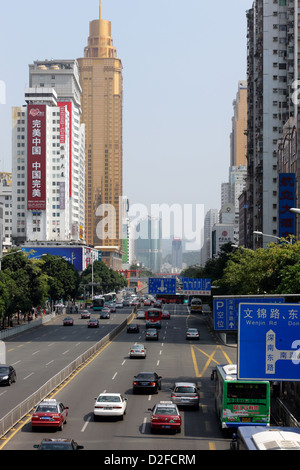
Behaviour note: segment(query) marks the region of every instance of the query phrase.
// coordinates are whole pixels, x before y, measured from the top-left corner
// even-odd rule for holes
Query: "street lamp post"
[[[252,233],[260,236],[261,236],[273,238],[278,240],[282,240],[282,238],[272,235],[266,234],[260,231],[255,231]],[[287,243],[292,244],[292,240],[288,241],[287,242]]]

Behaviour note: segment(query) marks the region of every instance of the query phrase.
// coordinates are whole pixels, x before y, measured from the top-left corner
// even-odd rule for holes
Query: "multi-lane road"
[[[145,320],[134,320],[141,325],[139,333],[127,333],[126,328],[92,360],[50,397],[58,399],[70,408],[68,420],[62,431],[32,431],[30,415],[0,442],[0,450],[30,450],[45,437],[72,437],[87,450],[152,451],[167,450],[171,452],[205,450],[228,450],[230,439],[223,436],[219,429],[214,406],[214,384],[210,379],[211,370],[216,364],[236,362],[236,350],[220,343],[208,327],[205,315],[190,315],[187,305],[165,307],[171,312],[171,320],[163,320],[158,342],[144,341],[145,329]],[[100,329],[88,329],[86,320],[80,319],[80,315],[73,314],[75,321],[74,326],[62,326],[63,317],[59,316],[48,324],[13,338],[6,342],[7,354],[7,362],[14,365],[17,371],[17,382],[8,387],[0,387],[0,417],[7,413],[18,401],[20,402],[102,337],[112,328],[123,321],[130,314],[130,309],[122,309],[111,315],[110,320],[100,320]],[[174,435],[163,433],[153,435],[150,431],[150,410],[157,401],[170,399],[170,387],[177,380],[195,381],[200,388],[201,402],[198,410],[181,410],[183,424],[181,433]],[[122,393],[127,399],[127,412],[123,420],[105,420],[94,422],[93,415],[94,398],[103,391]],[[162,376],[162,389],[156,394],[132,395],[133,376],[142,371],[155,371]],[[129,348],[135,341],[144,342],[147,348],[147,359],[129,359]],[[186,327],[197,327],[200,331],[200,340],[188,342],[185,337]]]

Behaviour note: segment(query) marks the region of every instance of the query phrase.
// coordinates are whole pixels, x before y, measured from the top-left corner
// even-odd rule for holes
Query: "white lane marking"
[[[114,376],[113,374],[112,380],[114,380],[117,374],[117,372],[115,372]]]
[[[144,417],[142,428],[141,433],[145,433],[146,423],[147,423],[147,419],[148,418]]]
[[[31,376],[35,374],[33,372],[28,375],[29,376],[24,377],[23,381],[24,380],[25,380],[29,378]]]
[[[90,415],[87,419],[87,420],[81,430],[81,432],[84,432],[87,426],[91,420],[91,419]]]

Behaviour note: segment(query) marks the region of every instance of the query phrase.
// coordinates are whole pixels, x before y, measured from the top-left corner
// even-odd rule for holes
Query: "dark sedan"
[[[46,438],[42,440],[40,444],[36,444],[32,446],[39,450],[80,450],[84,448],[83,446],[79,445],[72,439],[58,439]]]
[[[100,319],[110,319],[110,311],[106,310],[103,310],[100,315]]]
[[[154,372],[142,372],[135,376],[134,375],[133,388],[133,393],[135,393],[141,391],[145,391],[149,392],[149,391],[157,393],[161,388],[161,376]]]
[[[127,333],[138,333],[139,331],[139,325],[135,323],[132,323],[127,326]]]
[[[0,384],[11,385],[11,383],[16,381],[16,372],[12,365],[0,365]]]

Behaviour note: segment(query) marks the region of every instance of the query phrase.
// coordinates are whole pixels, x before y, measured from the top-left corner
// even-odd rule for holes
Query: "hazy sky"
[[[122,60],[124,84],[123,144],[124,192],[132,203],[147,204],[204,204],[205,212],[211,208],[220,208],[221,182],[228,182],[231,122],[233,111],[232,103],[237,93],[238,81],[246,79],[246,54],[247,36],[246,12],[252,5],[252,0],[217,0],[213,1],[195,0],[102,0],[102,17],[112,23],[112,34],[118,57]],[[28,84],[28,64],[38,59],[70,59],[82,57],[89,32],[89,21],[98,18],[99,0],[54,0],[47,2],[36,0],[17,0],[13,2],[2,2],[0,21],[0,85],[6,86],[6,103],[0,105],[0,171],[11,171],[11,107],[24,104],[24,89]]]

